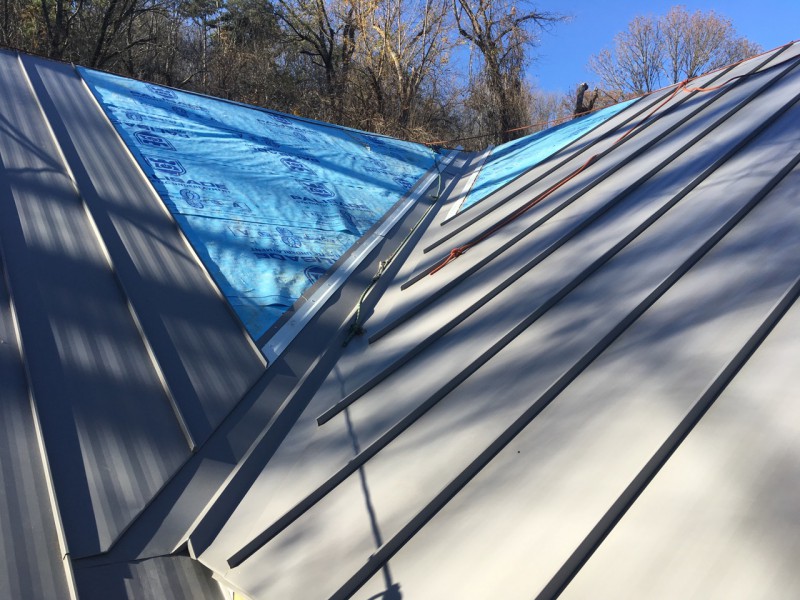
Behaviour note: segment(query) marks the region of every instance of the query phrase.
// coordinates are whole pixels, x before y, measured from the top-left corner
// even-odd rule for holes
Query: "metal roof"
[[[7,367],[16,373],[8,398],[32,398],[36,435],[30,426],[24,436],[31,442],[38,437],[48,467],[33,474],[47,481],[57,510],[49,516],[56,533],[63,529],[60,552],[75,559],[107,550],[256,380],[266,364],[206,276],[161,204],[71,66],[0,51],[1,169],[0,242],[13,319],[4,318],[4,329],[17,328],[11,344],[18,345],[25,363]],[[37,521],[47,517],[47,495],[29,493],[25,481],[11,481],[5,492],[21,505],[28,505]],[[18,554],[19,535],[3,536],[4,556]],[[59,590],[50,597],[65,597]],[[26,561],[33,566],[36,554]]]
[[[360,261],[266,367],[71,66],[0,52],[2,134],[0,138],[0,248],[7,287],[0,288],[1,410],[17,419],[16,442],[0,446],[3,482],[11,481],[0,518],[0,551],[12,588],[39,597],[63,597],[71,584],[81,598],[100,597],[111,585],[129,598],[213,596],[210,575],[250,598],[609,597],[795,597],[800,586],[791,558],[800,541],[795,481],[800,480],[797,454],[800,264],[800,45],[793,44],[642,98],[464,211],[454,212],[487,155],[462,153]],[[364,334],[346,341],[361,293],[371,284],[362,307]],[[16,526],[15,509],[43,524],[32,537]],[[377,282],[371,275],[419,222]]]

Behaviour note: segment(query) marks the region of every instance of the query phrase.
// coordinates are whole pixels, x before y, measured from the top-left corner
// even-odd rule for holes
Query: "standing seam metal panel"
[[[6,200],[0,206],[0,235],[10,289],[18,320],[28,379],[39,420],[53,485],[66,536],[68,550],[73,556],[98,552],[108,547],[188,456],[188,450],[129,311],[127,300],[119,289],[73,185],[66,171],[15,55],[0,52],[0,75],[6,101],[0,107],[7,134],[0,137]]]
[[[212,286],[169,215],[82,81],[70,66],[28,57],[22,57],[87,206],[107,246],[118,277],[131,302],[195,443],[201,445],[263,371],[264,361],[216,290]]]
[[[17,341],[13,326],[1,254],[0,257],[0,491],[0,598],[35,598],[45,600],[62,600],[70,595],[65,569],[60,553],[57,531],[49,500],[46,478],[43,466]],[[0,188],[0,203],[7,202],[4,191]]]

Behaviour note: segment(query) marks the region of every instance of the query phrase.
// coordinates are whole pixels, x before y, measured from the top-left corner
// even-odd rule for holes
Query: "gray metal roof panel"
[[[9,101],[0,110],[10,132],[0,138],[5,186],[7,184],[0,234],[30,382],[70,552],[76,555],[96,552],[109,545],[187,456],[189,452],[125,300],[115,281],[98,240],[65,169],[15,55],[1,53],[3,88]]]
[[[455,391],[455,397],[450,401],[459,404],[470,400],[474,403],[480,398],[484,397],[490,393],[492,397],[492,404],[497,403],[501,405],[505,405],[517,398],[521,398],[527,395],[533,395],[535,398],[535,391],[531,389],[530,380],[534,374],[537,378],[541,375],[539,368],[536,372],[529,375],[519,369],[517,365],[520,361],[508,356],[503,360],[499,354],[492,361],[497,363],[502,370],[494,373],[487,373],[483,376],[482,372],[492,363],[488,363],[486,367],[477,373],[475,377],[486,381],[481,388],[466,389],[472,384],[469,381],[464,384],[466,386],[460,393]],[[588,322],[586,318],[596,312],[589,307],[596,307],[598,300],[604,297],[599,290],[594,290],[594,293],[584,295],[585,306],[589,309],[581,319],[581,313],[573,309],[571,314],[574,319],[569,318],[570,312],[565,309],[565,318],[561,327],[551,328],[551,334],[532,339],[527,344],[523,340],[526,338],[521,337],[513,343],[517,346],[517,357],[527,356],[530,360],[530,364],[540,367],[547,365],[547,358],[543,356],[541,359],[537,359],[535,352],[555,352],[557,355],[562,352],[564,338],[555,338],[551,336],[557,333],[569,335],[574,335],[580,331],[582,336]],[[645,270],[653,264],[652,258],[654,254],[643,253],[638,257],[642,264],[642,269]],[[590,385],[585,393],[591,394],[595,393],[600,394],[601,391],[595,386]],[[637,274],[629,273],[630,277],[630,281],[635,282],[641,281],[641,273]],[[481,430],[492,421],[487,418],[482,416],[481,421]],[[784,255],[784,260],[777,262],[786,268],[792,263],[787,261],[788,255]],[[646,398],[648,390],[637,390],[633,385],[628,388],[639,392]],[[615,302],[607,302],[601,304],[611,309],[616,308]],[[733,179],[736,183],[728,185],[742,184],[742,180],[747,178],[740,175],[738,178]],[[379,457],[369,462],[366,470],[369,472],[369,466],[374,464],[381,459]],[[418,554],[414,560],[418,560],[420,565],[426,564],[425,559],[421,559]],[[653,336],[648,342],[655,346],[658,336]],[[508,382],[502,387],[497,389],[497,381],[501,381]],[[552,406],[556,406],[563,401],[564,396],[558,396],[557,402]],[[769,248],[771,242],[768,238],[761,241]],[[436,437],[436,447],[439,448],[441,444],[441,437]],[[570,433],[562,428],[559,431],[561,435],[566,435]],[[675,244],[679,243],[684,239],[679,235],[674,243]],[[502,503],[499,495],[494,495],[495,501]],[[680,397],[680,390],[672,390],[676,396]],[[753,284],[753,288],[760,289],[759,282]],[[614,320],[613,315],[606,315],[613,324]],[[567,359],[565,366],[573,363],[574,359],[571,360]],[[621,390],[625,391],[625,385],[620,381]],[[405,457],[410,463],[414,460],[409,456]],[[407,480],[400,475],[399,480],[406,482]],[[713,311],[714,309],[713,304],[707,309]],[[435,467],[431,466],[432,471],[438,473]],[[496,391],[492,392],[492,385],[495,385]],[[428,439],[434,439],[434,435],[429,435]],[[381,489],[376,484],[373,489]],[[730,170],[737,172],[732,165]],[[525,337],[530,338],[526,330]],[[473,385],[480,385],[479,380]],[[550,452],[542,450],[545,455]],[[793,148],[790,142],[788,149]],[[741,167],[737,173],[742,173]],[[692,306],[690,301],[686,306]],[[698,305],[705,306],[700,301]],[[576,446],[581,449],[581,443]],[[769,155],[768,150],[764,156]],[[636,254],[631,258],[636,259]],[[645,313],[645,318],[650,313]],[[730,324],[738,323],[737,320]],[[425,490],[425,485],[420,487]],[[765,147],[770,148],[769,143]],[[774,213],[771,219],[775,219]],[[679,227],[676,231],[682,231]],[[536,420],[532,426],[535,427]],[[445,430],[440,427],[440,431]],[[476,446],[480,447],[479,442]],[[662,251],[667,250],[664,247]],[[623,278],[618,281],[624,281]],[[515,479],[511,477],[512,482]],[[375,481],[374,477],[370,478]],[[425,539],[430,540],[427,536]],[[507,348],[504,352],[508,352]],[[420,548],[422,546],[414,546]],[[555,430],[557,429],[551,426]]]
[[[120,283],[131,302],[194,443],[202,443],[263,371],[264,360],[214,286],[168,213],[80,78],[70,66],[23,56],[23,61],[87,206],[108,250]]]
[[[18,159],[33,185],[18,178],[3,178],[9,188],[0,238],[10,260],[16,302],[21,306],[21,330],[28,352],[25,365],[34,383],[34,396],[42,411],[55,485],[59,510],[68,517],[67,536],[72,560],[83,569],[173,551],[199,511],[257,432],[297,379],[309,366],[309,357],[290,356],[274,365],[265,381],[241,399],[249,384],[243,374],[263,373],[263,363],[234,320],[219,322],[219,301],[180,236],[70,66],[3,51],[5,112],[12,127],[22,129],[22,136],[8,128],[0,156]],[[197,412],[175,382],[175,372],[183,366],[198,386],[207,377],[212,383],[200,392],[225,397],[229,408],[242,400],[245,410],[221,429],[213,442],[168,481],[171,485],[156,495],[189,453],[158,379],[162,373],[180,411]],[[302,334],[299,344],[316,343],[326,322],[340,331],[360,291],[353,289],[336,293],[346,306],[343,313],[330,310],[314,319],[315,331]],[[64,254],[58,262],[32,251],[34,241]],[[75,327],[56,340],[49,323],[69,319]],[[84,380],[109,369],[118,375],[103,386]],[[367,280],[378,258],[361,265],[352,278]],[[124,367],[114,360],[122,345],[129,350]],[[398,241],[399,228],[373,251]],[[110,551],[107,557],[78,558],[99,551]],[[208,370],[210,352],[223,355]],[[84,410],[75,428],[71,412]],[[406,216],[416,220],[425,203]],[[84,574],[79,581],[82,590],[91,588]],[[72,269],[67,257],[83,261]],[[71,398],[73,406],[55,400],[59,397]],[[42,157],[49,161],[47,168],[37,168]],[[123,487],[129,498],[114,497]],[[155,451],[143,439],[157,440]],[[179,349],[176,363],[170,343]],[[68,293],[91,297],[67,298]]]
[[[190,455],[185,432],[193,444],[205,439],[263,371],[264,362],[188,248],[176,227],[71,66],[2,50],[0,64],[4,101],[0,107],[4,122],[0,145],[4,185],[0,239],[25,351],[25,367],[39,418],[57,503],[66,533],[66,545],[73,558],[107,550]]]
[[[393,252],[406,235],[409,225],[417,222],[436,199],[428,195],[426,201],[415,206],[404,222],[394,229],[381,250],[373,253],[369,261],[360,266],[358,277],[342,290],[342,296],[336,304],[320,313],[330,334],[327,339],[332,340],[310,372],[313,376],[309,386],[305,375],[288,397],[280,412],[291,413],[296,420],[311,399],[316,403],[318,396],[315,392],[343,350],[338,340],[343,339],[353,315],[354,308],[362,291],[377,268],[379,260]],[[263,465],[268,459],[273,464],[284,459],[279,458],[291,444],[290,438],[306,425],[295,421],[290,428],[285,428],[285,421],[277,414],[275,421],[268,424],[244,460],[221,491],[210,514],[204,515],[203,520],[192,533],[191,539],[193,551],[200,553],[204,551],[210,536],[216,534],[222,525],[222,514],[229,515],[253,483]],[[319,325],[304,332],[305,338],[298,340],[300,348],[286,354],[286,358],[297,363],[298,356],[307,358],[306,349],[319,346]],[[448,189],[459,172],[443,169],[441,190]],[[390,277],[393,271],[390,267],[386,277],[377,283],[378,290]],[[430,185],[429,192],[439,189],[440,185],[435,182]],[[359,339],[355,339],[350,343],[357,344]]]
[[[80,560],[81,565],[99,565],[111,560],[124,561],[172,552],[184,542],[197,517],[205,514],[206,503],[215,500],[215,492],[233,487],[230,482],[236,463],[249,456],[254,445],[257,450],[254,462],[269,460],[270,448],[279,444],[322,380],[342,350],[338,342],[326,345],[326,352],[319,354],[320,340],[343,339],[359,295],[377,268],[379,260],[390,253],[405,236],[409,225],[416,222],[432,199],[426,198],[419,205],[415,206],[357,269],[346,286],[337,291],[334,302],[316,315],[310,327],[304,328],[292,343],[293,347],[272,364],[210,438],[172,479],[106,555]],[[216,495],[215,509],[226,503],[228,495]],[[270,433],[259,441],[259,434]],[[239,502],[234,493],[233,502]]]
[[[61,600],[70,597],[68,565],[63,562],[55,517],[52,511],[45,470],[17,339],[12,320],[10,301],[6,288],[1,254],[0,257],[0,491],[0,598],[39,598],[43,600]]]
[[[774,241],[762,233],[774,231],[775,216],[785,207],[776,202],[770,216],[753,226],[759,215],[748,217],[594,361],[491,460],[390,562],[395,576],[412,596],[434,596],[445,587],[458,597],[484,597],[490,589],[505,597],[530,597],[545,586],[668,435],[684,413],[744,343],[798,276],[797,266],[787,259],[798,251],[798,222],[786,223],[786,230],[794,230],[776,258]],[[539,372],[525,373],[514,367],[514,361],[528,360],[533,344],[522,336],[477,374],[479,381],[450,400],[457,403],[480,398],[474,386],[482,384],[484,400],[494,382],[516,377],[514,383],[493,391],[491,400],[504,406],[526,394],[533,405]],[[392,515],[391,489],[374,474],[382,458],[377,457],[366,466],[374,503]],[[436,490],[443,484],[414,485],[410,468],[399,472],[397,460],[381,469],[409,489]],[[762,269],[763,261],[755,260],[731,270],[731,262],[760,249],[770,256],[772,269]],[[489,444],[480,436],[492,420],[481,418],[467,443],[476,451]],[[442,459],[424,466],[438,478],[445,473]],[[441,433],[428,453],[443,452]],[[457,573],[479,572],[479,578],[458,579]],[[403,464],[415,464],[407,445]],[[485,550],[502,544],[508,551],[489,553]],[[558,347],[558,338],[550,338],[546,348]],[[435,575],[423,567],[437,561]],[[466,431],[444,435],[465,437]]]
[[[374,576],[373,592],[387,584],[379,572],[386,558],[402,593],[429,595],[436,593],[480,598],[506,584],[527,594],[537,585],[544,587],[601,514],[587,496],[585,518],[549,563],[542,561],[539,584],[518,575],[526,570],[517,565],[505,580],[502,565],[532,554],[498,551],[496,569],[481,570],[480,554],[500,544],[493,531],[519,532],[522,545],[539,538],[538,548],[551,546],[554,540],[532,537],[538,522],[569,528],[569,511],[547,520],[549,499],[514,491],[523,484],[539,489],[536,471],[517,471],[516,442],[525,438],[542,447],[526,454],[525,468],[539,464],[574,504],[584,498],[570,484],[569,468],[552,469],[554,443],[584,479],[603,472],[601,462],[624,482],[636,476],[635,461],[647,460],[647,448],[674,430],[668,415],[658,423],[659,393],[672,402],[689,402],[743,344],[793,278],[792,247],[783,253],[752,225],[773,196],[771,186],[787,172],[778,172],[798,151],[792,126],[797,120],[797,77],[793,65],[784,61],[777,69],[737,81],[726,94],[702,95],[655,121],[637,143],[658,140],[640,160],[617,157],[621,165],[614,181],[594,187],[561,214],[440,298],[388,335],[367,346],[362,339],[351,345],[267,467],[203,559],[223,573],[226,549],[238,565],[236,541],[271,523],[339,467],[345,478],[300,510],[275,537],[225,576],[248,584],[255,595],[268,595],[272,585],[307,598],[332,593],[330,588],[302,591],[300,575],[344,584],[359,553],[365,566],[350,591]],[[640,397],[639,418],[623,418],[620,426],[639,428],[642,452],[622,460],[612,425],[599,426],[607,443],[603,460],[570,441],[583,434],[592,418],[604,423],[602,411],[594,418],[585,401],[606,387],[616,393],[615,378],[635,373],[636,361],[649,350],[660,359],[663,344],[673,344],[669,357],[685,368],[679,354],[682,343],[693,344],[710,359],[693,365],[700,374],[690,379],[678,369],[659,368],[644,388],[628,383],[608,411]],[[313,411],[342,397],[386,364],[423,342],[443,321],[489,292],[490,300],[348,408],[315,430]],[[489,290],[530,260],[537,242],[562,239],[572,226],[617,198],[617,203],[494,297]],[[437,275],[401,292],[399,276],[387,290],[366,327],[404,313],[408,294],[421,285],[423,299],[449,279]],[[759,245],[776,257],[776,270],[739,276],[721,266],[733,255],[745,255]],[[712,326],[688,321],[684,337],[668,335],[663,328],[676,311],[697,311],[699,306]],[[539,502],[543,511],[514,520],[501,510],[506,495],[518,499],[520,508]],[[509,435],[508,424],[541,395],[533,422]],[[715,318],[717,305],[699,300],[716,292],[740,307]],[[463,480],[468,461],[498,442],[496,459],[492,453]],[[604,373],[603,366],[623,347],[630,364]],[[279,581],[263,569],[266,564],[286,565],[289,581]],[[396,426],[427,398],[430,412],[418,413],[407,428]],[[708,347],[715,325],[723,329],[727,343]],[[488,254],[512,234],[503,233],[484,243]],[[447,269],[458,273],[471,265],[464,256]],[[436,501],[433,496],[450,480],[456,487]],[[284,556],[302,556],[307,551],[305,570]],[[569,291],[548,306],[547,298],[561,288]],[[753,67],[753,61],[729,72],[732,77]],[[447,576],[434,576],[430,566],[446,567]],[[624,342],[637,334],[641,342],[632,348]],[[466,543],[474,531],[481,534],[480,543]],[[667,127],[687,115],[673,135]],[[596,484],[598,497],[614,489]],[[548,309],[531,321],[538,305]],[[729,292],[728,285],[742,286],[739,294]],[[336,561],[314,559],[329,553]],[[721,289],[707,285],[717,277]],[[661,382],[664,373],[678,379]],[[651,429],[641,426],[652,415]],[[772,223],[780,210],[765,217]],[[406,578],[394,565],[408,569]],[[368,445],[379,442],[376,454]]]
[[[794,559],[798,548],[798,515],[796,508],[798,472],[797,421],[799,380],[796,366],[799,360],[797,340],[800,335],[800,306],[796,303],[723,393],[568,586],[562,597],[579,598],[589,595],[616,596],[622,595],[661,598],[683,596],[740,598],[797,596],[800,582]],[[796,171],[794,187],[800,182]]]
[[[568,260],[568,264],[580,264],[574,262],[596,247],[594,241],[584,249],[580,233],[587,222],[598,234],[598,241],[607,240],[618,241],[627,231],[625,222],[620,226],[615,219],[610,219],[599,213],[600,222],[594,224],[585,218],[594,210],[605,211],[610,199],[616,203],[625,202],[613,210],[628,210],[627,206],[641,208],[642,201],[660,194],[666,201],[682,190],[687,173],[686,164],[699,174],[705,166],[714,163],[734,140],[741,139],[750,129],[748,120],[734,119],[714,141],[701,137],[696,148],[686,148],[677,153],[668,147],[664,147],[666,155],[673,155],[663,172],[653,177],[652,169],[658,161],[649,161],[642,166],[631,164],[631,169],[640,171],[653,179],[634,189],[627,199],[615,194],[615,187],[602,195],[598,189],[592,196],[564,210],[559,220],[546,221],[537,231],[520,242],[515,252],[502,255],[499,264],[490,263],[486,268],[469,277],[469,288],[457,294],[447,294],[435,304],[435,309],[426,319],[431,323],[417,330],[423,344],[429,344],[433,336],[438,335],[443,323],[451,321],[451,315],[463,309],[464,301],[476,297],[491,298],[490,290],[499,283],[495,280],[501,277],[512,284],[531,266],[536,267],[541,260],[558,260],[564,252],[573,253],[576,257]],[[382,317],[402,312],[395,304],[380,314],[381,306],[376,312],[377,327],[371,318],[368,324],[369,332],[380,331]],[[764,97],[763,108],[760,101],[753,107],[754,113],[751,118],[759,118],[780,105]],[[403,292],[404,296],[413,295],[414,287],[421,286],[436,289],[440,273]],[[403,356],[410,350],[406,343],[395,355]],[[573,272],[568,267],[557,270],[558,275]],[[533,275],[542,287],[539,272]],[[439,309],[449,317],[441,320]],[[372,353],[381,353],[380,346],[376,346]],[[419,293],[424,297],[429,295],[423,288]],[[459,268],[454,264],[452,268],[457,272]],[[421,316],[415,320],[425,319]]]
[[[77,561],[79,585],[88,591],[105,579],[117,581],[132,558],[174,551],[184,540],[224,580],[255,597],[370,597],[392,588],[389,595],[483,597],[558,593],[583,566],[610,560],[603,541],[618,519],[624,533],[626,513],[662,463],[669,474],[672,453],[704,414],[699,408],[717,399],[725,385],[758,395],[760,372],[749,355],[773,329],[800,292],[797,264],[800,224],[793,206],[800,155],[797,139],[800,45],[795,44],[702,78],[692,85],[723,84],[717,91],[678,94],[616,146],[618,136],[671,93],[669,89],[636,103],[551,160],[539,165],[476,208],[448,220],[447,197],[366,298],[367,334],[340,348],[358,298],[379,259],[404,233],[401,226],[380,244],[299,335],[106,555]],[[69,164],[89,165],[78,187],[93,192],[106,167],[91,152],[72,113],[80,103],[78,91],[55,94],[56,82],[72,74],[23,61],[42,76],[32,82],[43,103]],[[407,286],[408,279],[449,249],[495,224],[605,148],[609,152],[545,200],[432,277]],[[111,213],[97,229],[125,241],[109,252],[112,264],[133,245],[148,246]],[[175,578],[157,570],[132,572],[135,586],[164,585]],[[0,237],[5,248],[20,241],[8,223]],[[423,251],[446,232],[457,233],[430,253]],[[422,202],[404,220],[411,224],[425,208]],[[660,499],[642,509],[651,520]],[[88,196],[89,214],[103,206]],[[450,168],[450,177],[469,177]]]
[[[104,600],[108,598],[123,600],[151,600],[163,598],[173,600],[222,600],[223,596],[220,586],[212,577],[211,573],[200,564],[186,556],[176,555],[149,558],[145,560],[116,563],[100,566],[77,568],[75,575],[81,593],[80,600]]]

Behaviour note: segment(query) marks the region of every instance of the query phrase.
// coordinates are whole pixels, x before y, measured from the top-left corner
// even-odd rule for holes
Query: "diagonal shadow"
[[[383,545],[383,541],[378,522],[377,516],[371,498],[365,472],[362,466],[358,471],[362,490],[373,536],[376,545],[376,549]],[[393,582],[388,562],[383,565],[381,570],[386,586],[386,590],[378,595],[372,596],[369,600],[380,598],[387,600],[400,600],[402,597],[399,584]],[[345,409],[344,414],[347,428],[355,455],[357,456],[361,451],[360,445],[355,431],[350,418],[349,409]]]

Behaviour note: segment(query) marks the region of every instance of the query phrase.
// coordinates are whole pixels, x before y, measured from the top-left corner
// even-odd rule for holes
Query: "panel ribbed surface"
[[[0,598],[38,598],[44,600],[62,600],[69,597],[65,567],[60,555],[55,519],[53,514],[26,381],[13,324],[2,264],[2,254],[0,257]]]
[[[766,412],[773,411],[768,372],[749,362],[771,339],[800,295],[800,215],[796,203],[800,157],[800,49],[794,44],[703,77],[686,87],[661,90],[632,104],[569,147],[545,160],[475,207],[448,219],[445,204],[417,244],[404,254],[397,274],[367,306],[366,335],[350,343],[285,439],[267,460],[255,450],[238,468],[247,474],[249,462],[263,465],[254,476],[231,478],[219,502],[240,501],[225,518],[212,509],[195,536],[201,560],[255,598],[531,598],[552,598],[580,582],[576,598],[604,586],[604,572],[614,573],[608,597],[649,596],[648,578],[629,581],[619,555],[635,556],[642,570],[655,574],[678,536],[690,549],[694,530],[680,530],[691,503],[669,523],[661,522],[671,489],[662,484],[648,497],[648,485],[706,423],[707,415],[730,399],[727,388],[742,390]],[[687,596],[694,584],[711,593],[735,590],[735,585],[713,585],[712,568],[743,579],[752,593],[764,571],[761,562],[742,559],[762,539],[764,556],[778,556],[798,540],[797,531],[779,537],[758,510],[765,497],[788,498],[795,486],[781,477],[760,477],[758,494],[732,474],[726,492],[742,495],[730,527],[742,538],[729,538],[721,521],[699,539],[691,561],[672,560],[682,569],[666,574],[659,597]],[[765,572],[779,579],[762,582],[773,596],[795,597],[800,589],[785,561]],[[670,478],[692,476],[687,465],[737,448],[735,435],[699,454],[697,443]],[[800,416],[797,392],[788,384],[774,408],[784,421]],[[752,437],[761,446],[753,462],[768,460],[768,433]],[[779,501],[782,523],[795,524],[799,511]],[[703,497],[727,503],[710,480]],[[638,542],[650,548],[646,556],[618,541]],[[759,528],[752,536],[742,528],[746,520]],[[641,531],[674,536],[653,541]],[[624,528],[629,506],[636,523]],[[781,359],[792,363],[795,352],[784,352]],[[637,512],[638,498],[651,499]],[[618,540],[604,553],[605,540]]]

